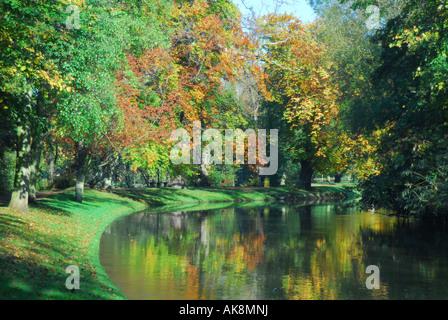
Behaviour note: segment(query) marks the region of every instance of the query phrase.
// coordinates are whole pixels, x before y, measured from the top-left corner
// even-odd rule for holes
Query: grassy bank
[[[260,202],[271,202],[288,195],[312,197],[318,195],[346,192],[343,187],[329,186],[319,186],[312,192],[297,190],[291,191],[286,188],[214,189],[196,189],[180,190],[167,188],[161,189],[117,190],[115,195],[92,190],[86,190],[83,205],[73,201],[73,190],[68,190],[40,200],[36,206],[32,206],[28,214],[12,211],[4,207],[0,209],[0,284],[0,299],[120,299],[124,298],[121,292],[113,286],[99,262],[99,242],[104,229],[117,218],[150,207],[176,208],[194,206],[199,203],[243,201],[251,203]],[[75,265],[79,267],[81,289],[70,291],[66,289],[65,282],[69,274],[64,272],[69,265]]]
[[[115,299],[124,297],[111,283],[99,262],[98,246],[101,235],[106,226],[113,222],[116,218],[136,211],[145,209],[145,204],[111,194],[103,193],[97,191],[87,190],[82,205],[73,201],[73,190],[54,195],[49,199],[41,199],[38,205],[30,208],[30,213],[26,214],[0,208],[0,283],[0,299]],[[66,274],[65,270],[70,265],[77,265],[80,271],[80,290],[69,291],[65,286],[66,278],[71,274]]]
[[[356,194],[347,191],[347,185],[315,185],[311,191],[296,189],[290,189],[286,187],[272,188],[220,188],[198,189],[193,188],[185,189],[161,188],[163,189],[122,189],[114,191],[116,194],[139,201],[143,201],[152,206],[170,205],[207,202],[247,202],[251,201],[258,202],[269,202],[281,199],[286,200],[290,197],[297,199],[314,199],[338,195],[342,198],[345,197],[356,197]]]

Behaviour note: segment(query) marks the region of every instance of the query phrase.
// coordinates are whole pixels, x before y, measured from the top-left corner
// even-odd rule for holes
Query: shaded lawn
[[[164,188],[148,188],[146,189],[121,189],[113,190],[116,194],[136,200],[142,200],[153,206],[169,205],[176,204],[212,202],[255,201],[264,201],[266,198],[266,194],[252,190],[243,192],[242,191],[222,189],[200,189],[192,188],[186,189]]]

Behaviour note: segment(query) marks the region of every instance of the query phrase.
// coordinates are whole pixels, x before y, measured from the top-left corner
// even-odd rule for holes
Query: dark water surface
[[[448,231],[443,223],[431,221],[422,222],[359,212],[353,204],[292,206],[268,206],[249,208],[230,208],[204,211],[165,213],[137,213],[118,220],[108,227],[101,240],[100,253],[101,262],[112,281],[129,299],[364,299],[448,299]],[[365,273],[368,265],[377,265],[380,271],[380,289],[366,289],[366,281],[370,274]]]

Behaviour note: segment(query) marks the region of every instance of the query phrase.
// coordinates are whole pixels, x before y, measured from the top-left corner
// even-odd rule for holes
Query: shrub
[[[54,180],[54,187],[57,189],[63,190],[68,188],[73,187],[76,185],[76,180],[73,174],[66,173],[56,177]]]
[[[401,214],[422,215],[448,215],[448,207],[446,204],[448,200],[448,153],[441,153],[433,155],[430,159],[421,158],[415,161],[406,168],[400,167],[388,166],[380,175],[373,177],[359,184],[363,190],[362,195],[363,197],[362,202],[365,208],[372,208],[370,207],[389,209]]]

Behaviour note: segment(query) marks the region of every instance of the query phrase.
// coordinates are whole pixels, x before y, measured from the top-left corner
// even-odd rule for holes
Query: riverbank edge
[[[12,297],[4,296],[0,293],[0,299],[81,299],[85,300],[96,299],[126,299],[122,292],[112,283],[100,262],[99,246],[102,235],[107,226],[117,219],[144,210],[165,211],[171,207],[179,207],[190,204],[252,202],[257,202],[266,204],[275,202],[296,203],[302,201],[325,200],[332,200],[343,201],[358,196],[352,192],[344,192],[343,187],[331,186],[323,186],[311,191],[270,188],[234,189],[174,189],[170,188],[156,189],[125,190],[121,189],[115,190],[110,194],[93,190],[86,190],[86,195],[94,196],[95,200],[88,203],[83,210],[71,209],[76,203],[68,199],[71,195],[72,190],[67,190],[57,196],[41,200],[39,206],[30,208],[33,215],[20,214],[16,212],[26,224],[33,224],[40,214],[46,214],[45,207],[70,213],[72,219],[69,223],[76,224],[75,228],[78,232],[77,236],[83,239],[89,235],[91,239],[83,246],[88,257],[82,261],[77,261],[76,256],[71,256],[75,260],[56,262],[53,269],[60,271],[60,276],[65,288],[65,279],[70,275],[63,272],[69,263],[73,265],[91,266],[90,276],[96,280],[86,290],[91,290],[93,294],[89,292],[81,294],[81,290],[75,290],[70,293],[48,294],[33,296],[16,295]],[[96,209],[95,213],[98,217],[91,219],[82,219],[82,214],[86,215],[101,203],[110,202],[111,196],[118,204],[110,210]],[[64,241],[58,233],[58,220],[51,233],[55,238],[48,246],[54,246],[56,252],[58,240]],[[72,247],[66,248],[67,252],[73,251],[74,246],[78,248],[84,244],[69,242]],[[14,216],[14,212],[6,208],[0,208],[0,214],[8,212]],[[153,197],[160,193],[165,197],[159,197],[154,204]],[[81,285],[84,283],[81,269]],[[166,194],[171,194],[172,198],[167,198]],[[59,223],[67,223],[65,216],[65,221]],[[0,276],[4,275],[4,271]]]

